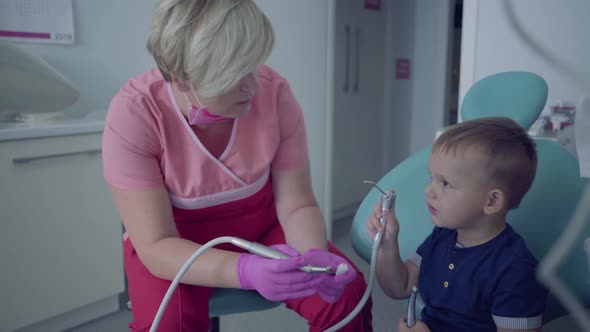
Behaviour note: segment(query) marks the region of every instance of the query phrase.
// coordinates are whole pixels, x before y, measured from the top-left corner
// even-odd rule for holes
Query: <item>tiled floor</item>
[[[293,332],[307,331],[307,324],[301,317],[281,305],[280,307],[267,311],[233,315],[222,317],[220,325],[222,332],[247,331],[270,331]],[[374,330],[380,332],[395,331],[394,324],[404,311],[404,303],[387,298],[375,283],[372,295],[373,303],[373,320]],[[68,331],[69,332],[128,332],[127,324],[131,318],[131,313],[126,310]],[[349,232],[351,219],[338,221],[334,227],[334,244],[348,256],[361,270],[367,280],[369,273],[369,265],[355,254],[351,244]]]

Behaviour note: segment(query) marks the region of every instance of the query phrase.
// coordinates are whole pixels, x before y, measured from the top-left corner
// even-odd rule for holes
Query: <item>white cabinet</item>
[[[380,11],[366,9],[363,0],[337,0],[335,4],[334,82],[334,97],[332,151],[332,209],[335,219],[354,212],[363,198],[370,189],[369,185],[363,184],[363,180],[379,180],[383,175],[383,166],[385,78],[386,29],[387,11],[386,6],[389,1],[384,1]]]
[[[121,225],[102,174],[101,147],[101,133],[92,134],[0,141],[0,299],[0,331],[12,331],[116,296],[124,290],[121,236]],[[39,330],[49,331],[53,328],[48,327]]]

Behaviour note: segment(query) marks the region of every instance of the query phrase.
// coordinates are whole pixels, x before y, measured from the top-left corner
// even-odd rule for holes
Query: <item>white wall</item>
[[[461,100],[470,86],[479,79],[495,73],[511,70],[522,70],[534,72],[544,77],[549,86],[549,95],[546,107],[557,100],[564,100],[576,103],[582,95],[590,95],[590,88],[581,86],[529,48],[516,36],[509,24],[502,6],[502,1],[486,1],[470,0],[464,2],[464,14],[462,60],[460,91]],[[588,21],[588,13],[590,13],[590,0],[568,0],[567,2],[550,0],[520,0],[512,2],[517,18],[534,39],[539,41],[543,48],[556,55],[569,66],[574,68],[590,79],[590,45],[587,41],[590,28]]]
[[[21,43],[15,44],[42,57],[50,64],[67,77],[80,90],[80,100],[66,111],[73,115],[81,115],[93,110],[106,109],[112,97],[124,82],[130,77],[138,74],[154,66],[154,62],[147,52],[145,46],[151,23],[151,12],[157,0],[129,0],[125,1],[111,0],[99,1],[73,1],[74,11],[74,25],[76,37],[76,42],[72,45],[56,45]]]
[[[387,103],[385,116],[386,138],[385,169],[389,170],[413,153],[431,144],[434,139],[436,130],[443,125],[446,106],[448,43],[450,24],[450,0],[433,1],[423,0],[392,0],[390,10],[390,54],[389,58],[394,63],[389,66],[389,85],[387,89]],[[395,62],[396,58],[411,58],[411,80],[395,80]]]
[[[412,75],[413,85],[413,99],[412,108],[410,153],[414,153],[433,143],[436,130],[443,125],[446,106],[447,68],[448,55],[449,49],[448,45],[450,26],[450,0],[431,1],[427,0],[416,0],[414,27],[415,31],[413,71]]]
[[[407,58],[412,59],[412,71],[415,65],[414,61],[415,29],[415,2],[411,0],[392,0],[389,9],[388,45],[389,51],[388,59],[391,59],[388,69],[389,80],[386,80],[386,107],[384,116],[385,122],[384,132],[385,136],[384,153],[384,173],[386,173],[410,154],[411,136],[411,126],[413,110],[413,77],[409,80],[395,80],[395,60],[399,58]]]
[[[102,0],[98,1],[73,1],[76,43],[72,46],[19,43],[18,46],[39,55],[73,82],[81,94],[79,101],[67,110],[71,115],[82,115],[93,110],[106,109],[113,95],[130,77],[154,67],[155,64],[145,47],[150,28],[152,11],[158,0]],[[327,94],[328,25],[329,1],[301,0],[296,1],[258,0],[259,5],[272,22],[276,35],[276,45],[268,63],[288,79],[304,111],[307,126],[314,191],[324,212],[324,178]]]
[[[324,168],[326,153],[326,131],[327,93],[328,57],[329,1],[305,0],[292,1],[286,0],[256,0],[258,4],[272,22],[276,35],[276,45],[268,63],[290,82],[292,89],[302,108],[305,116],[312,173],[312,181],[316,197],[325,215],[329,213],[325,207],[324,197],[325,193],[324,183],[326,172]]]

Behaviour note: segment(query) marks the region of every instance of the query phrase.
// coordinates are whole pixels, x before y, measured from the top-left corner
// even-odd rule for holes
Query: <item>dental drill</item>
[[[288,255],[279,250],[274,249],[270,247],[262,245],[258,243],[247,241],[236,237],[232,237],[231,243],[236,246],[245,250],[251,253],[265,258],[274,259],[284,259],[292,257]],[[331,266],[316,266],[308,265],[300,267],[299,270],[309,273],[316,273],[339,274],[345,271],[346,267],[341,267],[347,264],[340,264],[337,269],[337,271],[333,273]]]
[[[415,313],[417,294],[418,296],[418,290],[416,286],[412,286],[412,291],[410,299],[408,303],[406,324],[408,328],[411,328],[415,326],[416,322],[416,313]]]
[[[278,250],[265,246],[261,244],[249,241],[236,237],[224,236],[212,240],[203,245],[186,261],[177,274],[170,285],[162,301],[149,331],[156,332],[165,310],[174,292],[180,281],[186,272],[198,257],[206,250],[214,246],[225,243],[230,243],[251,253],[259,256],[271,259],[283,259],[291,257]],[[336,271],[332,272],[332,266],[316,266],[308,265],[298,268],[302,271],[310,273],[320,273],[337,274],[345,272],[348,268],[346,264],[340,264]]]
[[[418,290],[416,286],[412,286],[412,291],[410,299],[407,306],[406,325],[410,328],[414,327],[416,323],[416,316],[415,312],[416,304],[416,299],[418,294]],[[364,181],[364,183],[372,184],[375,188],[381,192],[381,212],[390,211],[393,205],[395,195],[390,192],[387,193],[377,186],[377,184],[371,181]],[[375,236],[371,261],[370,283],[366,289],[371,289],[374,277],[374,272],[375,266],[373,263],[376,258],[376,254],[380,245],[382,237],[382,232],[378,232]],[[386,221],[383,215],[380,219],[380,224],[384,229],[386,226]]]
[[[200,247],[185,263],[181,268],[171,283],[162,301],[149,331],[156,332],[165,310],[175,290],[183,276],[198,257],[205,251],[210,248],[223,243],[230,243],[251,253],[263,257],[273,259],[283,259],[291,257],[280,251],[260,244],[235,237],[225,236],[211,240]],[[350,314],[337,324],[324,331],[325,332],[336,332],[350,322],[363,308],[371,293],[375,277],[375,264],[382,237],[382,230],[375,235],[372,249],[369,280],[367,287],[361,299],[357,305]],[[344,273],[348,268],[348,264],[340,264],[335,272],[330,266],[314,266],[308,265],[298,268],[302,271],[310,273],[320,273],[337,274]],[[370,183],[381,192],[381,201],[382,211],[387,211],[391,210],[395,196],[392,192],[385,192],[379,188],[375,182],[369,181],[364,181],[364,183]],[[385,218],[381,217],[380,222],[383,227],[386,223]]]

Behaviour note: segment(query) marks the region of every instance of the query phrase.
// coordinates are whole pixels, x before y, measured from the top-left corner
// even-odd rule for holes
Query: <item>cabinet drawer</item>
[[[121,236],[121,225],[102,174],[101,145],[101,134],[94,134],[0,142],[0,222],[1,270],[0,296],[2,300],[0,331],[9,331],[44,320],[119,293],[124,291]]]

